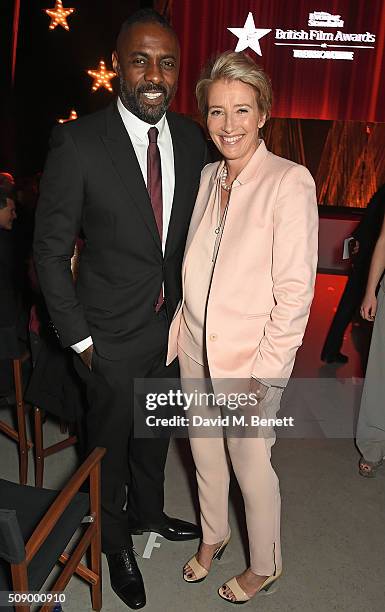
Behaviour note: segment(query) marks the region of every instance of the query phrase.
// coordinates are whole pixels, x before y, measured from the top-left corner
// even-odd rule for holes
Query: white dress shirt
[[[165,115],[153,126],[143,121],[127,110],[118,97],[117,106],[120,114],[133,146],[143,177],[145,183],[147,186],[147,151],[149,142],[148,137],[148,132],[151,126],[158,128],[158,137],[157,142],[160,153],[161,161],[162,184],[163,221],[162,244],[162,250],[164,254],[171,214],[175,183],[174,160],[173,148],[171,135],[168,123]],[[71,346],[78,353],[82,352],[92,344],[92,338],[90,336]]]

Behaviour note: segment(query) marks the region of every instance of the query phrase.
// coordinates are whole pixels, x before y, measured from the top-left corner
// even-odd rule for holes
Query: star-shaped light
[[[58,123],[62,123],[61,124],[71,121],[76,120],[78,117],[77,113],[75,109],[72,109],[68,118],[64,118],[58,119]]]
[[[45,12],[50,16],[51,20],[49,27],[50,30],[55,29],[58,25],[62,26],[65,30],[69,31],[69,27],[67,21],[67,17],[73,13],[75,9],[73,8],[64,8],[62,4],[62,0],[56,0],[54,9],[45,9]]]
[[[262,56],[262,53],[259,41],[265,35],[272,31],[271,29],[259,29],[255,27],[254,19],[252,14],[250,11],[243,28],[226,28],[239,38],[235,51],[237,52],[242,51],[249,47],[255,51],[258,55]]]
[[[92,91],[95,91],[101,87],[107,88],[106,89],[111,92],[113,91],[110,80],[116,76],[115,72],[106,70],[106,66],[104,61],[100,59],[98,70],[88,70],[87,73],[94,78],[94,82],[92,86]]]

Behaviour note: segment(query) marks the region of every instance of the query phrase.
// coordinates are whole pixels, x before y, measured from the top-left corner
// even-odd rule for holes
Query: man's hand
[[[92,370],[91,364],[93,351],[93,345],[92,343],[89,347],[79,354],[79,355],[83,362],[90,371]]]
[[[360,244],[358,240],[354,239],[352,239],[349,243],[349,254],[351,258],[356,256],[359,252]]]
[[[267,385],[265,385],[256,379],[255,378],[251,378],[250,387],[250,392],[254,394],[258,400],[258,401],[262,401],[266,395],[269,388]]]

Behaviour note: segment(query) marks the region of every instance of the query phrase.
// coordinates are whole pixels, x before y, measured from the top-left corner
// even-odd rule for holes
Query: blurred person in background
[[[384,221],[372,256],[366,290],[361,307],[361,315],[365,320],[374,322],[373,330],[357,426],[356,441],[357,446],[362,454],[359,464],[359,472],[361,476],[372,478],[383,464],[385,456],[385,310],[385,282],[384,278],[385,262],[385,221]]]
[[[19,293],[18,280],[17,251],[13,226],[17,216],[16,212],[14,187],[11,181],[0,181],[0,396],[4,397],[10,395],[12,388],[12,376],[11,359],[18,356],[20,351],[18,333]]]
[[[362,219],[352,235],[349,245],[351,264],[348,279],[326,338],[321,354],[321,359],[327,363],[336,363],[343,364],[348,362],[348,356],[341,352],[345,332],[347,327],[358,310],[364,296],[368,275],[371,257],[379,235],[384,217],[385,205],[385,185],[382,185],[373,196],[364,211]]]

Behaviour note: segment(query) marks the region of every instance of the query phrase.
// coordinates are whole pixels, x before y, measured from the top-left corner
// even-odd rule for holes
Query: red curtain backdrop
[[[323,151],[316,177],[318,200],[319,204],[334,205],[345,205],[355,207],[365,207],[372,196],[385,181],[385,123],[379,123],[371,125],[367,123],[334,121],[330,128]]]
[[[256,28],[271,28],[272,32],[260,39],[262,58],[251,50],[246,51],[267,71],[272,80],[274,92],[273,116],[284,118],[311,118],[341,120],[385,121],[385,71],[384,50],[385,28],[385,0],[290,0],[174,0],[170,3],[172,23],[181,41],[181,74],[174,107],[177,111],[195,116],[197,112],[195,100],[194,89],[202,67],[209,57],[225,50],[234,49],[239,39],[226,29],[230,27],[243,27],[249,12],[253,15]],[[303,47],[299,43],[315,43],[321,45],[320,41],[276,39],[276,28],[284,30],[308,31],[312,29],[335,34],[339,30],[344,33],[372,33],[376,35],[376,42],[348,42],[362,48],[333,48],[337,51],[354,51],[354,60],[328,59],[302,59],[293,57],[293,49],[323,49],[319,46]],[[331,28],[308,25],[309,12],[324,11],[340,16],[344,23],[343,27]],[[289,46],[277,46],[275,42],[286,42]],[[337,41],[329,44],[346,44],[346,41]],[[374,44],[374,49],[361,47]]]

